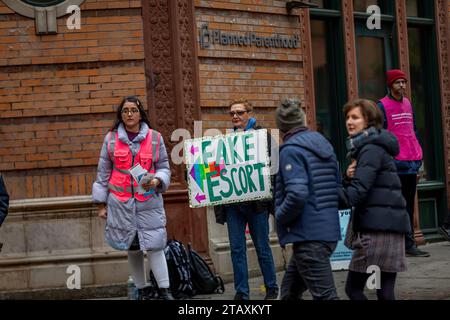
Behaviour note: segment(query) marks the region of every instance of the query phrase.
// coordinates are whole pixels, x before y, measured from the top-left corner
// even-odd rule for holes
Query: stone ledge
[[[75,289],[72,290],[68,289],[57,289],[59,288],[49,289],[28,290],[5,292],[0,292],[0,300],[62,300],[97,299],[117,297],[127,297],[127,292],[126,283],[119,283],[121,284],[101,285],[89,286],[83,287],[79,290]]]
[[[31,211],[35,211],[52,210],[68,208],[73,209],[83,207],[81,208],[91,207],[96,210],[96,207],[92,200],[92,196],[87,195],[85,196],[54,197],[44,198],[12,200],[11,199],[9,209],[9,214],[13,215],[19,213],[23,213]],[[182,200],[188,201],[188,195],[187,190],[176,190],[172,189],[164,193],[164,201],[167,202]]]
[[[0,267],[0,293],[5,294],[12,294],[16,292],[23,293],[46,290],[66,290],[69,278],[73,275],[72,271],[68,271],[68,267],[73,265],[78,267],[79,280],[82,288],[89,288],[95,286],[108,286],[114,284],[121,283],[125,284],[128,278],[129,273],[127,259],[125,253],[120,253],[106,257],[103,255],[84,255],[80,261],[80,257],[68,256],[64,260],[54,261],[42,261],[39,264],[34,261],[30,262],[25,259],[24,263]]]
[[[33,211],[48,210],[63,208],[86,207],[93,206],[92,200],[92,196],[74,196],[72,197],[65,197],[43,198],[32,199],[12,200],[10,203],[10,214],[21,212]]]
[[[0,267],[2,268],[16,266],[47,264],[54,264],[72,262],[72,263],[90,261],[94,260],[99,261],[122,258],[126,258],[127,254],[125,252],[114,250],[116,251],[106,251],[102,252],[94,253],[89,252],[80,254],[71,254],[31,256],[29,255],[21,257],[13,256],[9,258],[4,255],[0,261]]]

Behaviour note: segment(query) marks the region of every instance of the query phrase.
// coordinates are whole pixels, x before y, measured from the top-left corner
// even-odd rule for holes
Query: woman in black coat
[[[377,296],[379,300],[395,300],[394,288],[397,272],[406,271],[406,264],[404,242],[404,235],[410,230],[406,207],[406,203],[401,192],[401,183],[397,174],[393,157],[399,153],[399,147],[398,142],[394,135],[382,128],[382,116],[375,103],[369,100],[359,99],[346,104],[343,110],[346,121],[346,127],[349,135],[347,146],[352,163],[347,170],[346,178],[343,185],[343,199],[349,207],[353,207],[352,216],[352,228],[354,236],[351,240],[351,246],[354,251],[350,264],[346,287],[346,294],[353,300],[365,300],[364,289],[366,282],[373,270],[381,271],[381,277],[376,277]]]

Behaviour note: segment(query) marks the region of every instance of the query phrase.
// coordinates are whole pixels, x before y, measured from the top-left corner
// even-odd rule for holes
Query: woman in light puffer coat
[[[93,202],[98,205],[98,215],[106,220],[105,237],[106,242],[112,247],[119,250],[128,250],[128,260],[131,273],[139,293],[139,297],[143,299],[154,297],[155,293],[153,289],[146,286],[146,274],[144,264],[143,251],[146,251],[150,270],[152,270],[160,289],[159,296],[164,299],[173,299],[168,289],[170,287],[168,271],[164,251],[167,242],[166,219],[163,203],[162,193],[168,189],[170,182],[170,169],[166,149],[161,135],[151,128],[142,104],[137,97],[132,96],[124,98],[117,110],[117,118],[115,124],[105,137],[100,156],[97,172],[97,178],[93,185]],[[128,170],[138,162],[154,175],[152,180],[142,187],[148,192],[141,196],[137,191],[137,185]]]

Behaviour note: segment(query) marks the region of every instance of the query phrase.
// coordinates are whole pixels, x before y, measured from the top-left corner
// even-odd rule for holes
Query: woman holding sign
[[[347,170],[347,177],[344,183],[344,199],[349,207],[353,207],[352,218],[352,229],[355,236],[350,241],[350,246],[354,250],[346,284],[346,294],[353,300],[366,300],[364,293],[364,288],[371,273],[375,271],[377,294],[378,300],[395,300],[394,290],[397,272],[406,271],[404,236],[410,229],[405,200],[402,195],[400,181],[393,158],[399,153],[399,144],[394,135],[382,128],[382,117],[380,111],[372,101],[360,99],[345,104],[343,111],[346,119],[346,125],[349,136],[347,143],[349,155],[353,161]]]
[[[155,296],[151,287],[146,287],[146,273],[144,263],[143,250],[147,253],[149,268],[153,272],[159,287],[159,298],[166,300],[174,300],[169,291],[169,278],[167,264],[164,253],[167,240],[165,210],[164,212],[162,193],[168,189],[170,182],[170,171],[166,149],[160,133],[152,129],[141,102],[137,97],[131,96],[123,99],[117,110],[115,123],[104,139],[97,170],[97,178],[93,185],[93,200],[98,206],[98,216],[106,220],[105,237],[106,242],[115,249],[128,251],[128,260],[131,274],[138,289],[140,299],[149,299]],[[132,175],[136,171],[143,173],[147,172],[146,177],[150,176],[146,183],[141,181],[142,175]]]
[[[254,244],[257,255],[260,268],[263,275],[266,292],[265,300],[278,298],[278,287],[276,281],[276,276],[274,262],[269,241],[269,225],[268,221],[271,204],[271,200],[265,201],[249,201],[235,204],[215,206],[216,221],[222,224],[227,223],[234,277],[234,285],[236,292],[234,300],[249,300],[248,269],[246,251],[246,238],[245,233],[247,223],[248,224],[251,237]],[[234,131],[244,131],[261,129],[256,123],[256,119],[252,117],[253,106],[245,99],[239,99],[231,103],[229,112],[234,129]]]

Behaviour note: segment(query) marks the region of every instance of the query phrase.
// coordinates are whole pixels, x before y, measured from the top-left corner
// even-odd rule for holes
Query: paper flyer
[[[150,173],[145,169],[138,163],[130,169],[130,173],[138,184],[138,188],[137,192],[141,195],[148,196],[154,193],[155,192],[154,188],[151,188],[148,192],[141,186],[151,181],[154,177],[154,175]]]

